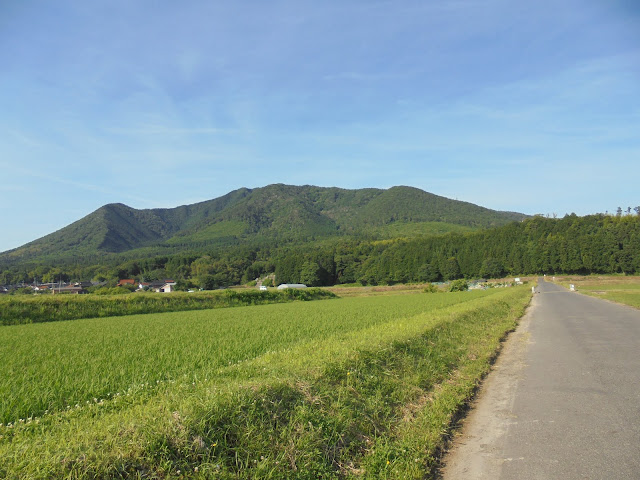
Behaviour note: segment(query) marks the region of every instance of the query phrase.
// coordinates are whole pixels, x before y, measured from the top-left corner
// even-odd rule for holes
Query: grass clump
[[[438,293],[443,291],[436,285],[433,283],[427,283],[424,288],[423,291],[425,293]]]
[[[450,292],[467,291],[469,287],[469,286],[466,280],[462,279],[458,279],[451,282],[449,289]]]

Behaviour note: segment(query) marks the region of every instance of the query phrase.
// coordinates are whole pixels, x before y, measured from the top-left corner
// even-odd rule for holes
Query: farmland
[[[6,478],[119,478],[129,476],[144,478],[322,478],[356,477],[379,478],[420,478],[433,466],[446,429],[460,404],[470,396],[480,376],[486,371],[504,333],[514,326],[529,298],[528,287],[440,294],[414,294],[343,298],[325,302],[303,302],[92,319],[0,327],[0,360],[4,374],[0,378],[0,459],[0,475]]]
[[[640,277],[636,276],[610,276],[560,276],[554,277],[557,282],[568,288],[569,284],[574,284],[579,292],[596,297],[632,306],[636,308],[640,308]]]
[[[312,300],[335,297],[329,292],[318,289],[296,290],[292,289],[263,291],[241,289],[221,291],[192,293],[182,292],[174,292],[170,295],[159,295],[152,293],[136,293],[132,295],[109,295],[105,296],[87,295],[66,295],[10,296],[0,297],[0,325],[14,325],[86,318],[109,317],[124,315],[182,311],[289,302],[296,300]]]

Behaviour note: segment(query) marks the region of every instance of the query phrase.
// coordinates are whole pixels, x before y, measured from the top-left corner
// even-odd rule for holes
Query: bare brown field
[[[589,289],[597,288],[610,289],[621,289],[625,290],[640,287],[640,276],[605,275],[558,275],[554,276],[548,276],[546,280],[566,286],[570,284]]]
[[[341,297],[349,297],[360,296],[365,297],[369,296],[390,295],[395,295],[421,293],[426,286],[426,284],[397,284],[399,285],[371,286],[341,286],[325,287],[325,289]]]
[[[419,293],[423,293],[425,289],[430,283],[423,283],[419,284],[403,284],[389,285],[367,286],[344,286],[338,285],[330,287],[320,287],[341,297],[353,297],[357,296],[364,297],[386,295],[399,295]],[[536,276],[514,276],[498,279],[491,279],[484,283],[503,286],[515,283],[515,278],[519,278],[522,282],[529,283],[538,281]],[[443,292],[448,291],[448,284],[437,284],[438,288]],[[474,280],[469,280],[470,284]]]

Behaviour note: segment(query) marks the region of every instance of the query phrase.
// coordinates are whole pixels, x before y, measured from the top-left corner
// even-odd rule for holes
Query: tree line
[[[0,284],[13,284],[35,280],[46,281],[94,280],[112,282],[122,278],[136,278],[143,281],[170,278],[180,281],[186,287],[214,288],[245,283],[275,273],[276,283],[304,283],[311,286],[358,283],[364,285],[443,281],[464,278],[498,278],[508,275],[547,274],[640,274],[640,216],[595,214],[583,217],[572,214],[560,219],[537,216],[504,226],[475,232],[383,240],[348,237],[305,243],[280,243],[238,246],[172,255],[129,259],[123,262],[102,263],[94,265],[37,265],[9,268],[0,273]]]

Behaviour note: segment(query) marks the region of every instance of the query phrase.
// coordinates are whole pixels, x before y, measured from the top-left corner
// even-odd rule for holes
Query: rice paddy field
[[[568,288],[570,284],[574,284],[579,292],[596,297],[628,305],[636,308],[640,308],[640,276],[559,276],[551,278],[557,282]]]
[[[453,293],[358,296],[328,300],[87,319],[0,327],[0,478],[24,478],[427,478],[435,472],[437,457],[457,411],[467,401],[489,366],[505,333],[514,327],[531,297],[528,286]]]
[[[336,296],[327,290],[316,288],[303,289],[293,289],[261,291],[253,289],[232,289],[221,291],[189,292],[173,292],[169,294],[163,294],[139,292],[127,295],[53,295],[49,294],[33,295],[0,296],[0,325],[12,325],[70,320],[74,319],[111,317],[116,316],[218,308],[275,303],[283,303],[298,300],[304,301],[329,298]]]

